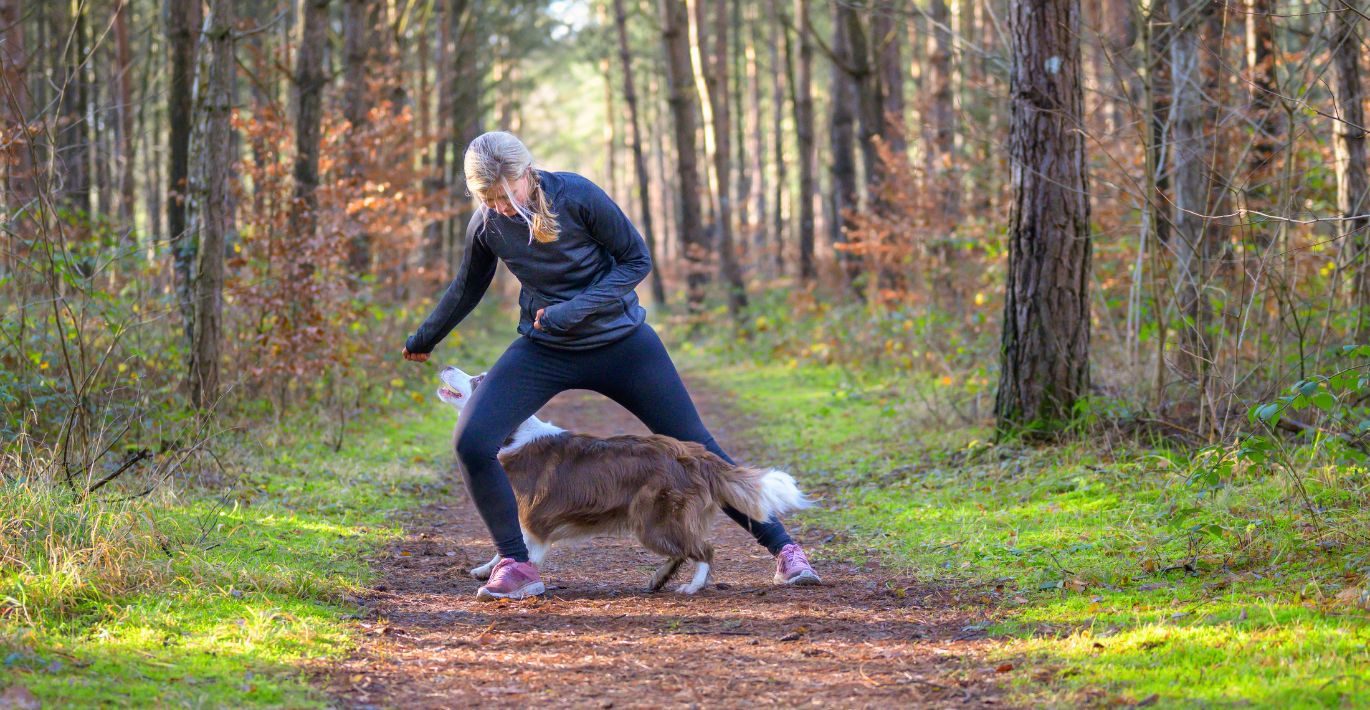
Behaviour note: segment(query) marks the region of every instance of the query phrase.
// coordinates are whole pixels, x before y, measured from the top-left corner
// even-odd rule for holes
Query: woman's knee
[[[500,443],[500,436],[483,431],[479,427],[463,427],[457,434],[455,442],[455,451],[459,460],[468,472],[482,463],[496,460]]]

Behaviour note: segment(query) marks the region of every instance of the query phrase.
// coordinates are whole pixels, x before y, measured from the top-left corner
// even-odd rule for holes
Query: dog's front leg
[[[696,565],[693,579],[687,584],[678,587],[676,591],[680,593],[690,595],[694,594],[704,587],[707,583],[711,566],[708,562],[700,561],[696,561]]]
[[[489,562],[469,570],[469,573],[473,578],[484,581],[489,579],[493,569],[502,558],[497,552]]]

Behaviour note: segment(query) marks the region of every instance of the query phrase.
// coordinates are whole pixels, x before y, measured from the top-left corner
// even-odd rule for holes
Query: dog
[[[695,563],[693,578],[675,591],[693,595],[708,583],[715,551],[707,536],[717,514],[725,503],[759,521],[811,506],[791,475],[783,471],[732,465],[697,443],[656,435],[623,435],[604,438],[568,431],[533,416],[519,425],[497,454],[517,498],[520,521],[531,562],[539,565],[553,546],[599,535],[634,535],[644,547],[667,558],[650,579],[649,591],[660,591],[687,560]],[[445,367],[440,375],[439,399],[461,412],[484,376],[473,377],[454,367]],[[486,580],[501,557],[497,554],[489,562],[469,571],[474,578]]]

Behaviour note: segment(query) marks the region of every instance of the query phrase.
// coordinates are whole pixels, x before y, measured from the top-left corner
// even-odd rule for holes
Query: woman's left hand
[[[541,308],[536,311],[533,327],[538,330],[544,330],[542,326],[542,318],[545,312],[545,308]]]

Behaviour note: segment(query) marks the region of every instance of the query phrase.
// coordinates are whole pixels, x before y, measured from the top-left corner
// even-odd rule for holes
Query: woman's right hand
[[[406,347],[402,350],[404,359],[415,362],[426,362],[431,355],[427,353],[411,353]]]

